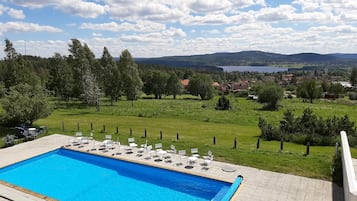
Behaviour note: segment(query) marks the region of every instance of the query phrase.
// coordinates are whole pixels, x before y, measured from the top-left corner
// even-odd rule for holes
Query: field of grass
[[[316,115],[325,117],[335,115],[340,116],[348,114],[351,120],[357,124],[356,102],[351,102],[344,100],[337,102],[319,100],[315,104],[305,103],[298,99],[286,99],[281,102],[280,111],[261,111],[262,104],[241,98],[229,97],[232,107],[231,111],[216,111],[214,107],[218,97],[209,101],[202,101],[191,96],[181,96],[178,101],[170,98],[159,100],[150,99],[146,97],[137,101],[117,101],[114,106],[110,106],[109,102],[103,101],[100,112],[96,112],[95,107],[84,107],[78,102],[65,102],[57,100],[53,101],[56,108],[51,116],[37,121],[36,125],[44,125],[48,127],[50,134],[57,133],[72,135],[79,128],[87,136],[90,132],[92,122],[95,138],[99,140],[104,139],[105,134],[111,134],[123,144],[126,144],[131,127],[134,135],[139,144],[144,143],[144,129],[147,129],[147,138],[150,144],[160,141],[159,136],[161,130],[163,134],[163,146],[168,149],[171,143],[179,149],[186,149],[186,151],[193,147],[198,147],[201,154],[205,154],[208,150],[212,150],[217,160],[279,172],[329,180],[331,179],[331,171],[332,159],[335,152],[335,147],[310,146],[310,155],[304,156],[306,150],[305,146],[292,143],[284,143],[284,150],[280,152],[280,142],[260,141],[260,149],[256,150],[257,136],[261,135],[257,123],[260,116],[275,124],[279,123],[284,111],[289,108],[293,110],[295,115],[301,115],[303,110],[308,107],[312,108]],[[237,139],[238,149],[233,149],[234,139]],[[353,156],[357,156],[357,149],[352,149]],[[214,135],[216,139],[216,145],[212,145]],[[119,129],[119,134],[115,134],[117,125]],[[176,133],[179,133],[179,140],[176,140]],[[62,131],[62,121],[64,126]]]

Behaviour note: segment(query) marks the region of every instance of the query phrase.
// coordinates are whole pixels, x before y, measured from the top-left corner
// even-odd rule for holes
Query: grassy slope
[[[48,125],[50,133],[65,133],[71,135],[77,130],[77,121],[80,125],[80,130],[86,134],[90,133],[90,122],[93,122],[95,137],[102,140],[106,133],[115,134],[115,126],[119,125],[119,134],[114,137],[119,137],[121,142],[125,144],[129,134],[129,129],[133,127],[134,135],[139,143],[144,143],[145,139],[141,138],[144,134],[144,129],[147,128],[149,144],[152,144],[159,141],[159,131],[163,131],[163,141],[164,147],[168,148],[170,144],[175,144],[178,149],[184,149],[188,150],[192,147],[198,147],[202,155],[209,150],[214,151],[215,159],[268,170],[330,180],[330,167],[335,147],[310,147],[310,156],[304,156],[306,146],[289,143],[285,143],[283,152],[279,152],[280,142],[273,142],[261,141],[261,147],[259,151],[255,150],[257,138],[260,132],[257,126],[259,116],[266,118],[271,122],[277,124],[282,117],[282,113],[288,108],[294,109],[296,115],[301,115],[304,108],[311,107],[317,114],[322,116],[341,115],[348,114],[352,121],[357,122],[356,107],[347,102],[341,103],[318,101],[314,104],[304,103],[297,99],[293,100],[282,100],[280,111],[260,111],[261,105],[257,103],[240,98],[229,97],[234,109],[230,111],[217,111],[213,109],[218,98],[208,101],[193,100],[183,96],[183,100],[159,100],[143,99],[134,102],[133,108],[130,101],[118,101],[113,108],[105,102],[99,113],[95,112],[95,108],[83,108],[79,109],[77,104],[64,104],[49,117],[35,122],[39,125]],[[238,150],[232,149],[235,136],[238,140]],[[217,136],[217,145],[212,145],[212,137]],[[176,132],[180,132],[180,140],[176,141]],[[104,123],[106,127],[106,132],[101,132]],[[62,120],[65,125],[65,132],[62,131]],[[353,149],[352,154],[356,155],[357,151]]]

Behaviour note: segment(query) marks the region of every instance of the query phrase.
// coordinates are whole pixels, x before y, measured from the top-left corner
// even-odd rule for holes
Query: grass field
[[[114,106],[110,106],[109,102],[103,101],[100,112],[96,112],[94,107],[85,107],[77,102],[62,102],[58,100],[53,101],[56,107],[52,115],[47,118],[38,120],[35,124],[48,126],[50,134],[55,133],[61,133],[71,135],[79,128],[87,136],[90,132],[92,122],[95,138],[99,140],[104,139],[104,134],[113,134],[114,139],[118,139],[126,145],[131,127],[138,143],[144,143],[144,129],[147,128],[147,138],[150,144],[160,141],[159,137],[160,129],[163,134],[162,144],[168,149],[171,143],[179,149],[186,149],[186,151],[193,147],[198,147],[202,156],[209,150],[213,150],[216,160],[254,167],[267,170],[330,180],[332,160],[336,147],[326,147],[318,146],[310,147],[310,155],[304,156],[306,150],[305,146],[292,143],[284,143],[284,150],[280,152],[280,142],[260,141],[260,149],[256,150],[257,137],[260,133],[257,123],[260,116],[275,124],[279,123],[284,111],[289,108],[293,110],[295,115],[301,115],[303,110],[308,107],[312,108],[316,115],[325,117],[335,115],[340,116],[348,114],[351,120],[357,124],[356,102],[351,102],[347,100],[331,101],[317,101],[313,104],[305,103],[298,99],[286,99],[281,102],[279,111],[261,111],[261,104],[242,98],[229,97],[232,107],[231,111],[216,111],[214,107],[218,97],[209,101],[202,101],[191,96],[182,96],[177,100],[173,100],[169,97],[161,100],[154,100],[147,97],[134,102],[128,101],[117,101]],[[233,149],[234,139],[237,139],[238,149]],[[352,154],[357,157],[357,149],[352,149]],[[216,139],[216,145],[212,145],[214,135]],[[115,134],[117,125],[119,129],[119,134]],[[177,131],[180,138],[176,140]],[[62,128],[62,121],[64,125],[64,132]],[[105,124],[105,131],[102,130]]]

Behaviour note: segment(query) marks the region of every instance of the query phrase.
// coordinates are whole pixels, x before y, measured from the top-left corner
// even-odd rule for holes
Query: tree
[[[31,125],[37,119],[46,117],[52,113],[52,109],[47,99],[47,95],[41,87],[37,86],[34,87],[27,84],[20,84],[10,88],[9,92],[5,96],[1,101],[3,109],[5,113],[3,119],[5,123],[10,125],[14,125],[22,123],[26,123]]]
[[[176,74],[177,73],[172,73],[168,79],[167,81],[166,90],[166,95],[173,95],[173,99],[176,99],[176,96],[182,93],[183,88],[182,84],[180,80]]]
[[[153,94],[155,95],[155,99],[161,99],[163,94],[165,94],[166,87],[167,85],[168,75],[165,73],[158,71],[152,71],[154,72],[150,72],[148,76],[146,78],[143,90],[147,94]]]
[[[212,85],[213,82],[211,77],[209,75],[205,75],[201,74],[203,75],[197,75],[193,76],[189,83],[188,90],[191,94],[196,96],[200,96],[202,100],[209,100],[213,98],[214,94],[214,89]]]
[[[265,119],[261,117],[259,117],[258,126],[259,127],[261,131],[261,135],[260,137],[264,139],[269,141],[274,140],[276,140],[280,138],[281,137],[279,133],[276,129],[272,124],[267,123]]]
[[[304,82],[297,88],[297,93],[298,97],[299,97],[311,100],[310,101],[310,103],[313,103],[313,100],[321,97],[322,92],[322,88],[319,86],[315,80],[311,79]]]
[[[72,68],[70,68],[66,61],[66,58],[62,57],[60,54],[56,53],[51,59],[50,57],[49,68],[49,79],[47,85],[47,86],[49,90],[53,90],[56,96],[59,96],[68,100],[72,96],[73,82],[73,75]]]
[[[71,53],[70,54],[67,60],[72,69],[73,74],[73,78],[74,84],[73,82],[72,96],[76,98],[79,98],[82,93],[83,95],[83,85],[82,87],[83,82],[83,78],[84,74],[89,67],[89,63],[86,57],[86,54],[83,47],[81,43],[78,39],[71,39],[72,44],[69,44],[69,49],[67,50]]]
[[[227,98],[223,95],[218,99],[218,103],[216,105],[215,109],[218,110],[229,110],[230,108],[230,102],[228,98]]]
[[[8,39],[5,39],[5,47],[4,51],[6,55],[5,60],[12,60],[16,59],[18,54],[17,53],[14,47],[13,46],[12,42]]]
[[[296,123],[297,121],[298,128],[301,133],[310,134],[314,134],[317,127],[318,120],[316,115],[314,114],[312,109],[310,108],[306,108],[305,110],[304,108],[303,114],[301,117],[297,118]]]
[[[111,101],[111,105],[113,105],[113,101],[118,99],[117,98],[120,96],[121,90],[120,72],[118,67],[115,62],[114,58],[111,55],[106,47],[104,47],[102,57],[100,61],[101,66],[102,68],[102,72],[100,73],[102,76],[100,79],[102,83],[105,95],[110,97]]]
[[[284,114],[283,120],[280,121],[280,129],[283,133],[290,134],[296,132],[296,124],[295,120],[294,115],[291,109],[288,109]]]
[[[333,97],[339,98],[340,95],[344,93],[344,91],[345,91],[343,86],[341,84],[337,83],[330,83],[330,85],[328,87],[327,92],[332,95],[333,95]]]
[[[4,83],[6,88],[9,88],[20,83],[26,83],[31,85],[34,86],[39,83],[39,78],[35,74],[31,63],[27,61],[24,57],[18,54],[17,53],[11,42],[7,39],[5,39],[5,47],[4,51],[6,55],[5,60],[5,68]]]
[[[281,87],[273,83],[272,83],[264,85],[260,88],[257,95],[258,95],[258,102],[267,104],[263,107],[266,109],[270,109],[273,110],[277,109],[277,105],[278,101],[282,99],[284,91]]]
[[[350,80],[351,84],[354,86],[356,86],[357,84],[357,68],[355,68],[357,67],[353,68],[351,73]]]
[[[125,50],[121,53],[119,63],[120,74],[122,83],[122,89],[127,98],[127,100],[136,100],[141,89],[142,89],[143,83],[139,75],[137,64],[134,61],[129,51]]]
[[[83,94],[81,94],[81,97],[84,103],[91,106],[96,106],[98,112],[100,110],[100,106],[99,108],[100,102],[99,103],[100,99],[101,92],[99,87],[94,77],[90,72],[88,68],[87,70],[83,77]]]
[[[99,65],[95,58],[94,54],[92,52],[89,48],[87,44],[82,45],[80,41],[76,39],[71,39],[72,44],[69,44],[69,51],[71,54],[68,60],[72,67],[73,71],[74,80],[73,95],[78,98],[82,98],[82,100],[85,104],[92,105],[96,105],[99,111],[99,98],[100,90],[98,82],[98,77],[94,76],[100,73],[98,69],[99,69]]]

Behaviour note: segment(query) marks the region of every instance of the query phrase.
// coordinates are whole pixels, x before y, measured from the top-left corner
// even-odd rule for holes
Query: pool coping
[[[210,172],[202,171],[199,166],[189,170],[185,169],[181,166],[182,169],[192,172],[192,171],[205,172],[212,175],[217,175],[232,181],[237,177],[238,173],[244,176],[244,181],[236,193],[231,199],[231,201],[259,201],[263,200],[290,201],[312,200],[321,201],[343,201],[343,189],[330,181],[310,178],[283,173],[274,172],[247,166],[221,162],[214,159],[211,163]],[[47,136],[6,148],[0,150],[0,167],[9,165],[59,148],[64,145],[66,145],[73,136],[57,134],[52,134]],[[21,192],[0,184],[0,194],[13,200],[30,201],[43,201],[45,200]],[[235,167],[235,172],[223,172],[222,169],[227,166]],[[152,164],[157,164],[153,160]]]
[[[56,134],[52,135],[46,137],[20,144],[18,145],[29,143],[33,144],[38,140],[43,140],[47,137],[62,137],[66,138],[61,144],[55,145],[36,153],[25,156],[21,159],[13,160],[4,165],[0,163],[0,168],[3,168],[39,155],[47,153],[61,148],[76,151],[95,155],[113,159],[120,160],[149,166],[183,173],[197,176],[225,182],[232,184],[234,183],[230,179],[226,179],[222,177],[216,177],[218,176],[212,177],[211,175],[207,174],[198,173],[189,169],[183,168],[177,168],[179,167],[174,168],[164,164],[165,163],[156,163],[152,161],[147,161],[139,160],[139,158],[135,159],[132,157],[122,157],[128,154],[118,155],[108,155],[98,150],[92,151],[83,150],[77,147],[74,148],[65,146],[63,142],[68,142],[68,140],[74,137],[64,135]],[[0,183],[0,196],[1,194],[1,187],[4,186],[12,189],[24,194],[24,198],[28,198],[28,196],[32,196],[44,201],[55,201],[57,200],[49,197],[32,191],[9,183],[5,182],[1,180]],[[244,183],[244,178],[241,184],[232,196],[230,200],[236,200],[239,193]],[[12,199],[5,195],[4,197],[8,199]],[[122,145],[123,147],[127,147],[126,145]],[[31,201],[31,198],[27,199]],[[234,179],[238,176],[237,174]]]
[[[24,193],[41,199],[47,201],[59,201],[57,200],[52,198],[41,194],[27,189],[19,186],[8,183],[4,181],[0,180],[0,185],[3,185],[16,190]],[[12,200],[11,198],[7,198],[8,197],[4,196],[7,200],[8,199]]]

